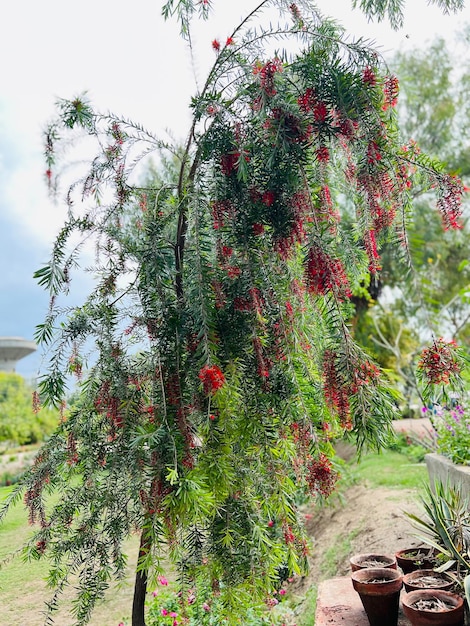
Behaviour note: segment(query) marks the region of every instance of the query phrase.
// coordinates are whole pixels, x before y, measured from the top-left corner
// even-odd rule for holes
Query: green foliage
[[[399,404],[404,416],[413,415],[417,405],[423,402],[415,372],[421,351],[429,342],[429,330],[437,337],[453,338],[468,352],[469,315],[468,300],[469,279],[468,270],[468,201],[464,202],[464,210],[461,229],[442,228],[442,217],[432,204],[431,199],[418,182],[413,191],[413,210],[407,210],[403,216],[407,223],[407,239],[408,253],[397,263],[396,251],[384,247],[380,277],[368,286],[368,298],[356,298],[355,338],[387,370],[402,392],[404,401]],[[412,137],[429,155],[438,155],[446,161],[451,172],[466,176],[470,171],[470,165],[467,142],[468,102],[466,87],[470,70],[470,64],[464,48],[451,53],[443,40],[437,39],[425,49],[399,53],[390,61],[400,80],[401,94],[398,108],[401,131],[404,137]]]
[[[456,403],[453,407],[447,407],[435,406],[432,411],[431,419],[436,432],[436,448],[439,453],[447,457],[457,464],[466,465],[470,463],[470,423],[464,407]]]
[[[463,494],[462,490],[436,480],[432,486],[427,483],[424,487],[424,492],[421,499],[425,516],[421,517],[410,513],[406,513],[412,524],[420,533],[419,538],[429,545],[437,550],[444,563],[441,570],[452,568],[457,570],[457,576],[461,581],[470,572],[470,516],[468,499]]]
[[[393,28],[398,29],[403,25],[403,9],[405,4],[404,0],[353,0],[353,7],[359,6],[369,18],[381,21],[387,16]],[[430,3],[435,4],[445,11],[457,11],[463,8],[464,4],[463,0],[430,0]]]
[[[0,441],[7,441],[19,444],[35,443],[42,440],[53,432],[57,425],[59,416],[57,411],[45,408],[38,413],[34,413],[32,398],[34,389],[28,385],[21,376],[13,373],[0,372]]]
[[[281,625],[290,611],[278,602],[283,600],[285,590],[281,587],[279,591],[271,597],[271,607],[266,605],[254,606],[242,610],[241,614],[231,619],[226,619],[220,594],[210,589],[190,589],[182,596],[170,588],[158,587],[148,602],[147,622],[148,626],[172,626],[176,624],[184,623],[190,626],[218,626],[224,624],[238,624],[242,623],[246,626],[272,626]]]
[[[192,102],[193,120],[185,147],[170,146],[133,122],[95,111],[85,97],[58,103],[58,117],[46,132],[46,158],[54,193],[61,191],[62,171],[56,157],[81,136],[97,150],[85,175],[81,165],[75,181],[64,190],[68,209],[66,222],[55,240],[50,262],[35,274],[51,295],[50,310],[36,337],[49,348],[50,362],[39,383],[44,402],[57,407],[66,400],[68,376],[78,378],[72,406],[5,504],[1,515],[23,496],[37,530],[25,549],[27,559],[50,558],[49,584],[56,590],[46,609],[51,621],[66,585],[73,579],[77,592],[72,609],[76,626],[85,624],[113,578],[122,578],[126,566],[123,541],[137,529],[140,533],[139,572],[144,585],[159,577],[163,558],[169,557],[176,569],[181,598],[193,590],[202,603],[209,588],[216,597],[218,620],[259,619],[254,608],[273,599],[281,572],[302,574],[307,568],[308,543],[297,495],[305,491],[318,500],[332,494],[337,478],[332,440],[349,432],[359,447],[382,447],[389,441],[398,395],[369,355],[354,342],[349,324],[354,311],[350,298],[378,268],[378,249],[396,237],[404,242],[402,215],[410,210],[412,186],[437,191],[444,218],[455,226],[462,185],[445,174],[441,164],[400,141],[395,110],[398,84],[376,53],[360,42],[350,43],[336,23],[321,19],[310,1],[297,4],[264,1],[223,45],[215,41],[215,60],[204,87]],[[90,276],[90,293],[77,307],[66,306],[74,275],[83,265]],[[178,12],[185,30],[195,3],[183,0],[165,5],[168,13]],[[265,27],[261,10],[275,4],[280,12],[280,23]],[[290,50],[267,59],[265,50],[287,37]],[[147,172],[150,155],[159,160],[156,177]],[[66,158],[67,181],[74,174]],[[143,607],[135,625],[143,625]],[[94,245],[94,261],[86,252]],[[48,497],[60,493],[59,502]]]

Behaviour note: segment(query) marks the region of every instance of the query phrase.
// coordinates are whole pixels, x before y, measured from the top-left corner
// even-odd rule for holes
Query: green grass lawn
[[[355,462],[350,465],[351,474],[354,480],[365,483],[372,487],[386,487],[396,489],[412,489],[421,490],[422,486],[428,480],[428,476],[426,466],[424,462],[418,463],[412,461],[404,455],[398,452],[388,450],[377,454],[370,453],[364,456],[359,462]]]

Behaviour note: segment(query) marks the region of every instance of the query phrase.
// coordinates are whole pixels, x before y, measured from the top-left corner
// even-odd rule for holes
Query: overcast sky
[[[69,98],[86,90],[98,109],[109,110],[140,122],[154,132],[163,132],[167,127],[178,137],[184,137],[188,126],[188,102],[196,88],[190,60],[175,23],[164,23],[160,16],[160,0],[88,0],[72,3],[65,0],[12,0],[2,2],[0,25],[0,57],[2,61],[0,102],[0,336],[20,336],[32,340],[36,324],[42,322],[47,306],[47,297],[32,279],[32,273],[48,259],[50,245],[64,216],[64,206],[54,204],[46,197],[41,131],[54,112],[54,102],[59,97]],[[470,22],[469,4],[459,16],[446,16],[423,0],[408,0],[405,27],[394,33],[388,24],[371,24],[357,11],[350,10],[351,0],[318,0],[317,5],[323,13],[339,20],[354,37],[366,36],[387,56],[395,50],[423,46],[437,34],[445,35],[450,41],[463,22]],[[211,42],[215,36],[223,41],[246,11],[259,3],[252,0],[212,0],[216,11],[209,23],[199,25],[195,33],[197,76],[202,80],[213,57]],[[36,375],[40,361],[38,353],[19,362],[18,372],[28,377]]]

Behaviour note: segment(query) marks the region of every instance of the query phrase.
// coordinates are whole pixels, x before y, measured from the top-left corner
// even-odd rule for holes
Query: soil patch
[[[371,488],[363,484],[351,486],[340,498],[336,498],[331,504],[318,510],[311,507],[305,508],[307,530],[312,540],[312,553],[310,559],[310,571],[308,575],[295,583],[292,590],[299,594],[303,594],[312,586],[316,586],[320,581],[331,577],[348,575],[350,571],[349,558],[356,554],[368,553],[393,555],[399,550],[420,545],[419,540],[414,537],[414,530],[404,512],[421,513],[416,492],[412,490],[381,488]]]

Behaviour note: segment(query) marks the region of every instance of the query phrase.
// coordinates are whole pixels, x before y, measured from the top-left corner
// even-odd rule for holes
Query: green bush
[[[160,584],[150,600],[147,605],[148,609],[146,623],[150,626],[178,626],[182,624],[189,626],[220,626],[229,622],[223,616],[224,612],[220,596],[217,592],[208,589],[197,595],[194,589],[188,589],[184,596],[177,593],[167,586],[167,580],[163,577],[159,577]],[[250,607],[244,615],[242,623],[246,626],[280,626],[284,623],[283,618],[290,609],[280,606],[287,590],[281,587],[267,602],[265,606]]]
[[[51,434],[57,425],[59,417],[56,410],[43,408],[38,414],[33,411],[32,400],[33,388],[18,374],[6,372],[0,372],[0,441],[10,441],[21,445],[42,441],[47,435]]]
[[[437,451],[450,459],[455,463],[468,465],[470,462],[470,419],[461,405],[455,405],[454,407],[448,408],[437,407],[434,409],[433,422],[437,434],[436,441]]]

